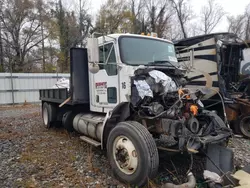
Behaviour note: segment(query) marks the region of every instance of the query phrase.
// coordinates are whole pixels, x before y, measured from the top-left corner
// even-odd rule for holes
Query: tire
[[[52,126],[53,122],[55,122],[57,118],[56,107],[53,105],[46,102],[43,104],[42,113],[43,121],[45,128],[50,128]]]
[[[116,127],[111,131],[108,137],[107,144],[107,153],[110,163],[112,171],[115,177],[122,182],[132,185],[141,186],[145,185],[148,181],[148,179],[153,179],[157,175],[159,163],[159,159],[158,152],[155,141],[151,135],[145,127],[137,122],[130,121],[126,122],[122,122],[118,123]],[[131,152],[126,152],[129,156],[129,160],[133,161],[129,167],[121,167],[121,165],[125,164],[124,159],[122,162],[121,156],[126,156],[123,148],[126,148],[125,151],[132,150]]]
[[[64,127],[68,132],[72,132],[74,131],[73,124],[73,120],[75,116],[75,114],[71,111],[66,112],[63,116],[62,121],[63,128]]]
[[[250,114],[245,114],[247,115],[243,115],[239,118],[240,120],[239,127],[242,134],[245,138],[250,138]]]

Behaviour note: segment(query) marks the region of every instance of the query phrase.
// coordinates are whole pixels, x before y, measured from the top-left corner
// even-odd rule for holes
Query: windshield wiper
[[[162,65],[169,64],[173,67],[178,68],[169,61],[167,60],[156,60],[158,61],[150,62],[146,65]]]

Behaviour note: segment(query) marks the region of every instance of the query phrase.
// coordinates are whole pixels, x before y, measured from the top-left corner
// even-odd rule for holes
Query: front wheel
[[[159,160],[158,151],[154,139],[145,127],[139,123],[130,121],[131,122],[120,122],[110,133],[107,142],[107,153],[111,166],[113,172],[115,177],[119,180],[125,183],[132,185],[142,186],[146,184],[148,180],[154,178],[157,173],[159,164]]]

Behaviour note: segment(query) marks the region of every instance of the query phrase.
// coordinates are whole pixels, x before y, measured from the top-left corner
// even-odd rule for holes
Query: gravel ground
[[[79,135],[75,133],[68,134],[63,128],[53,128],[48,130],[43,127],[39,105],[29,106],[4,107],[0,107],[0,187],[47,187],[94,187],[98,188],[105,187],[130,187],[120,183],[112,177],[109,164],[105,153],[99,149],[93,148],[79,139]],[[167,182],[182,183],[186,181],[185,174],[189,167],[189,157],[185,155],[178,155],[172,156],[165,153],[160,153],[160,166],[158,175],[154,180],[150,181],[148,187],[158,187],[162,184]],[[244,166],[250,163],[250,141],[242,138],[235,138],[230,141],[230,147],[235,151],[235,165],[240,166]],[[203,172],[204,160],[199,156],[194,156],[194,166],[193,171],[197,178],[199,179]]]

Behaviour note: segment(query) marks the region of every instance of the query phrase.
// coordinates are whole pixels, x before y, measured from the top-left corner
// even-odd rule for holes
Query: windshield
[[[121,57],[122,62],[127,64],[134,65],[143,65],[152,64],[152,62],[159,62],[168,64],[168,61],[169,63],[177,65],[177,60],[175,52],[174,45],[170,43],[156,39],[135,37],[121,37],[119,41]]]

